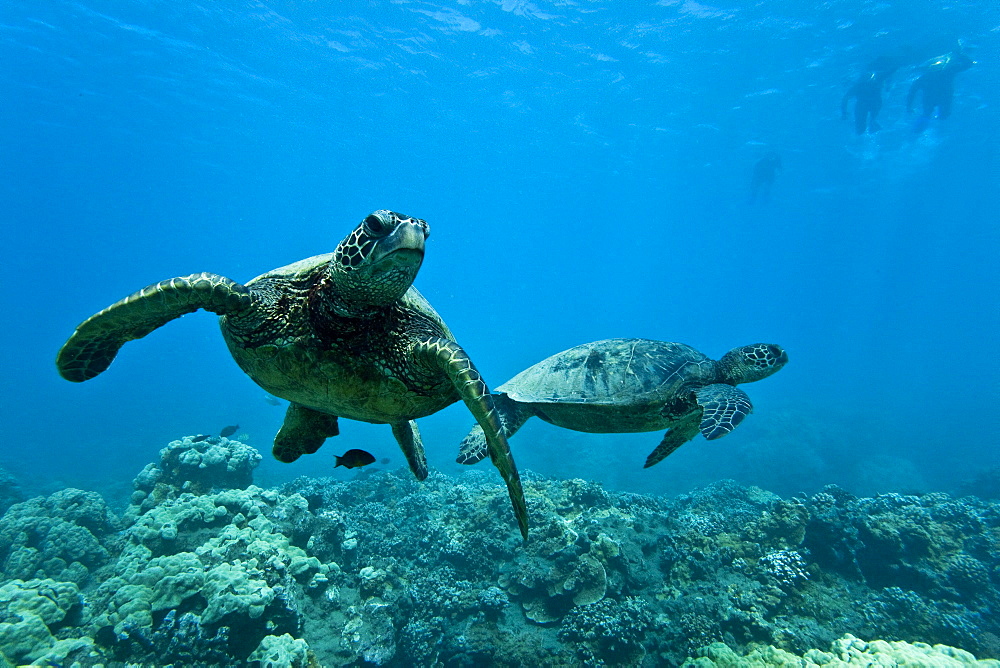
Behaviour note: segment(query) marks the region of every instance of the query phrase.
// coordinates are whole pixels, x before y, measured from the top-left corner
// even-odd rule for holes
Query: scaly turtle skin
[[[527,513],[521,482],[488,389],[474,365],[432,306],[411,285],[421,265],[429,229],[427,222],[382,209],[371,214],[341,242],[333,253],[312,257],[269,272],[242,285],[219,275],[204,273],[170,279],[145,288],[99,312],[81,324],[59,352],[56,365],[65,379],[82,383],[106,370],[124,343],[142,337],[183,314],[203,309],[219,314],[223,336],[238,366],[268,393],[291,402],[273,446],[273,456],[286,463],[317,450],[327,438],[339,434],[338,417],[390,425],[413,473],[421,480],[427,477],[425,454],[415,421],[462,399],[488,437],[486,450],[506,483],[522,537],[527,538]]]
[[[787,354],[778,344],[755,344],[734,349],[716,362],[686,344],[640,339],[609,339],[581,345],[554,355],[526,369],[496,389],[494,400],[506,436],[511,436],[533,415],[555,425],[578,431],[597,433],[631,433],[669,429],[661,442],[646,459],[645,467],[653,466],[700,432],[709,440],[724,436],[737,426],[753,409],[749,397],[734,385],[759,380],[777,372],[787,361]],[[475,464],[488,454],[484,432],[476,425],[462,441],[458,463]]]

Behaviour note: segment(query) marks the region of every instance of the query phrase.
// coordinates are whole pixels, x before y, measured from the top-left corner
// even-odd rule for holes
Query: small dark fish
[[[199,435],[197,436],[192,438],[192,442],[195,443],[204,441],[211,437],[209,436],[211,435]]]
[[[363,450],[357,449],[351,449],[341,456],[335,456],[335,468],[339,466],[343,466],[347,468],[356,468],[368,465],[376,461],[373,455]]]
[[[389,464],[391,460],[387,457],[385,457],[380,460],[380,464],[385,465]]]
[[[223,428],[220,432],[220,437],[228,437],[235,433],[239,429],[239,425],[231,425]]]

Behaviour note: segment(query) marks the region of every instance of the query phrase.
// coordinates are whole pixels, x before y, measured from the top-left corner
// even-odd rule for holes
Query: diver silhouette
[[[776,152],[769,152],[757,161],[753,166],[750,184],[749,204],[753,204],[759,200],[763,203],[769,202],[771,187],[776,177],[776,173],[782,169],[782,163],[780,155]]]
[[[882,56],[871,63],[867,72],[856,81],[843,96],[841,104],[841,115],[843,120],[848,120],[848,104],[851,98],[855,99],[854,112],[854,125],[856,133],[860,135],[866,132],[873,133],[878,131],[880,127],[876,120],[882,106],[882,91],[887,88],[889,78],[898,67],[889,58]]]
[[[939,119],[947,119],[951,113],[955,75],[969,69],[976,63],[959,49],[955,51],[930,60],[920,66],[923,71],[910,87],[906,100],[907,113],[912,113],[915,99],[918,93],[922,93],[922,113],[914,130],[921,132],[935,115]]]

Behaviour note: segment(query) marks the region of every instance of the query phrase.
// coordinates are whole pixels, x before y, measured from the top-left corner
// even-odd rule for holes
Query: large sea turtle
[[[583,344],[554,355],[530,367],[497,388],[494,400],[506,436],[512,436],[532,415],[558,426],[591,433],[631,433],[669,429],[660,443],[647,458],[645,468],[654,465],[700,432],[709,440],[726,435],[753,410],[749,397],[736,384],[763,379],[779,370],[788,360],[785,350],[776,344],[756,344],[735,348],[716,362],[686,344],[640,339],[617,338]],[[473,464],[486,457],[487,446],[483,431],[476,425],[462,441],[458,463]]]
[[[173,319],[201,308],[219,314],[223,336],[238,366],[268,393],[291,402],[274,442],[273,455],[285,463],[317,450],[327,437],[338,435],[338,417],[389,425],[418,480],[428,476],[423,447],[414,419],[432,414],[461,398],[486,434],[486,450],[505,481],[522,536],[527,537],[527,513],[522,487],[512,455],[495,413],[492,396],[472,362],[438,314],[411,284],[421,265],[429,229],[427,222],[382,209],[367,216],[331,253],[315,256],[268,272],[242,285],[217,274],[203,273],[169,279],[140,290],[84,321],[60,350],[56,362],[62,377],[80,383],[105,371],[125,342],[143,337]]]

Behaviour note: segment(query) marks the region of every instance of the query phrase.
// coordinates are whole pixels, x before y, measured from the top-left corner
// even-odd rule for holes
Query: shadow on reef
[[[745,654],[834,651],[903,651],[904,644],[867,644],[845,635],[951,645],[989,658],[1000,654],[1000,504],[939,494],[857,498],[833,485],[810,497],[787,499],[725,480],[673,499],[612,492],[582,480],[549,480],[525,476],[533,528],[526,548],[508,529],[506,490],[485,472],[473,471],[456,478],[433,474],[421,484],[406,471],[374,473],[350,482],[301,478],[278,490],[255,487],[251,476],[261,457],[252,447],[222,437],[196,442],[187,438],[170,443],[136,478],[128,509],[118,518],[98,494],[71,489],[13,504],[0,520],[0,652],[12,663],[301,666],[674,665],[737,665],[725,657]]]
[[[984,499],[1000,500],[1000,466],[995,466],[980,471],[972,478],[963,482],[959,486],[959,492],[965,495],[970,495],[977,496]]]
[[[0,514],[4,513],[9,508],[14,504],[25,500],[25,495],[22,491],[14,475],[0,466]]]

